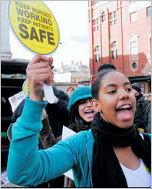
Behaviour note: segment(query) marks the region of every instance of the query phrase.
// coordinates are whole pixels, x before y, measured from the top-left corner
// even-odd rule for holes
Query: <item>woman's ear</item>
[[[94,99],[92,101],[92,106],[94,110],[94,111],[99,112],[101,112],[101,104],[98,100]]]

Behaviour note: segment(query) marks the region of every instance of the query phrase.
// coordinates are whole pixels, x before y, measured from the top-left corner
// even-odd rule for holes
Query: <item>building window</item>
[[[100,53],[100,49],[99,46],[100,45],[96,46],[95,50],[97,54],[99,51]]]
[[[113,59],[117,59],[117,42],[115,41],[113,41],[111,46],[112,58]]]
[[[106,20],[106,13],[104,11],[102,14],[102,22],[105,22]]]
[[[114,11],[110,13],[110,25],[113,25],[117,23],[117,18],[116,11]]]
[[[130,44],[130,53],[131,55],[135,55],[139,52],[138,51],[137,41],[131,41]]]
[[[151,7],[152,6],[148,7],[147,8],[147,17],[149,17],[150,16],[151,18]]]
[[[129,41],[130,53],[130,59],[131,61],[138,60],[138,36],[132,36]]]
[[[98,18],[97,18],[93,20],[93,26],[96,26],[98,23]]]
[[[95,61],[96,63],[100,62],[100,48],[98,44],[95,48],[95,54],[94,52],[95,57]]]
[[[138,21],[137,20],[137,12],[134,12],[130,14],[130,19],[131,23]]]
[[[96,63],[100,62],[100,58],[99,54],[96,54],[95,57]]]
[[[95,33],[98,29],[99,31],[99,19],[97,18],[93,20],[93,30]]]
[[[132,62],[132,67],[134,70],[137,69],[137,63],[135,61],[133,64]]]

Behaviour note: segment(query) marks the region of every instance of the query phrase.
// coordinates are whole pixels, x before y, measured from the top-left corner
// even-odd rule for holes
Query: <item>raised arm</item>
[[[73,142],[70,145],[69,141],[67,142],[60,142],[52,147],[46,150],[38,150],[38,145],[39,133],[42,129],[42,125],[41,118],[43,110],[46,104],[43,100],[43,84],[45,81],[51,84],[52,80],[51,73],[49,66],[53,60],[40,55],[37,55],[33,61],[28,65],[27,70],[27,77],[29,82],[30,92],[30,97],[25,99],[25,103],[23,111],[21,115],[14,124],[12,128],[12,140],[10,144],[10,148],[9,152],[7,170],[7,174],[9,181],[15,184],[26,186],[37,186],[37,185],[59,176],[70,169],[75,165],[77,160],[76,156],[77,152],[77,147],[71,147]],[[43,60],[45,62],[39,62]]]

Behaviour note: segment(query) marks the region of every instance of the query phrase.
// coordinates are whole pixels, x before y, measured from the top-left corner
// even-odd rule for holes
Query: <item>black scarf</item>
[[[135,154],[140,158],[141,158],[149,170],[151,171],[151,144],[149,136],[144,136],[144,141],[142,138],[137,128],[134,126],[130,128],[125,129],[119,128],[118,127],[106,122],[101,118],[100,113],[97,113],[95,116],[91,126],[92,131],[95,141],[93,148],[93,164],[92,171],[93,187],[97,187],[116,188],[124,188],[128,187],[127,184],[126,179],[124,175],[118,160],[116,156],[112,146],[131,146],[132,149]]]

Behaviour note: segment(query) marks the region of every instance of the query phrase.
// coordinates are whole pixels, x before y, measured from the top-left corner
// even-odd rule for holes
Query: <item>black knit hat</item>
[[[140,94],[141,90],[141,85],[138,83],[133,83],[132,86],[132,88],[139,92]]]

